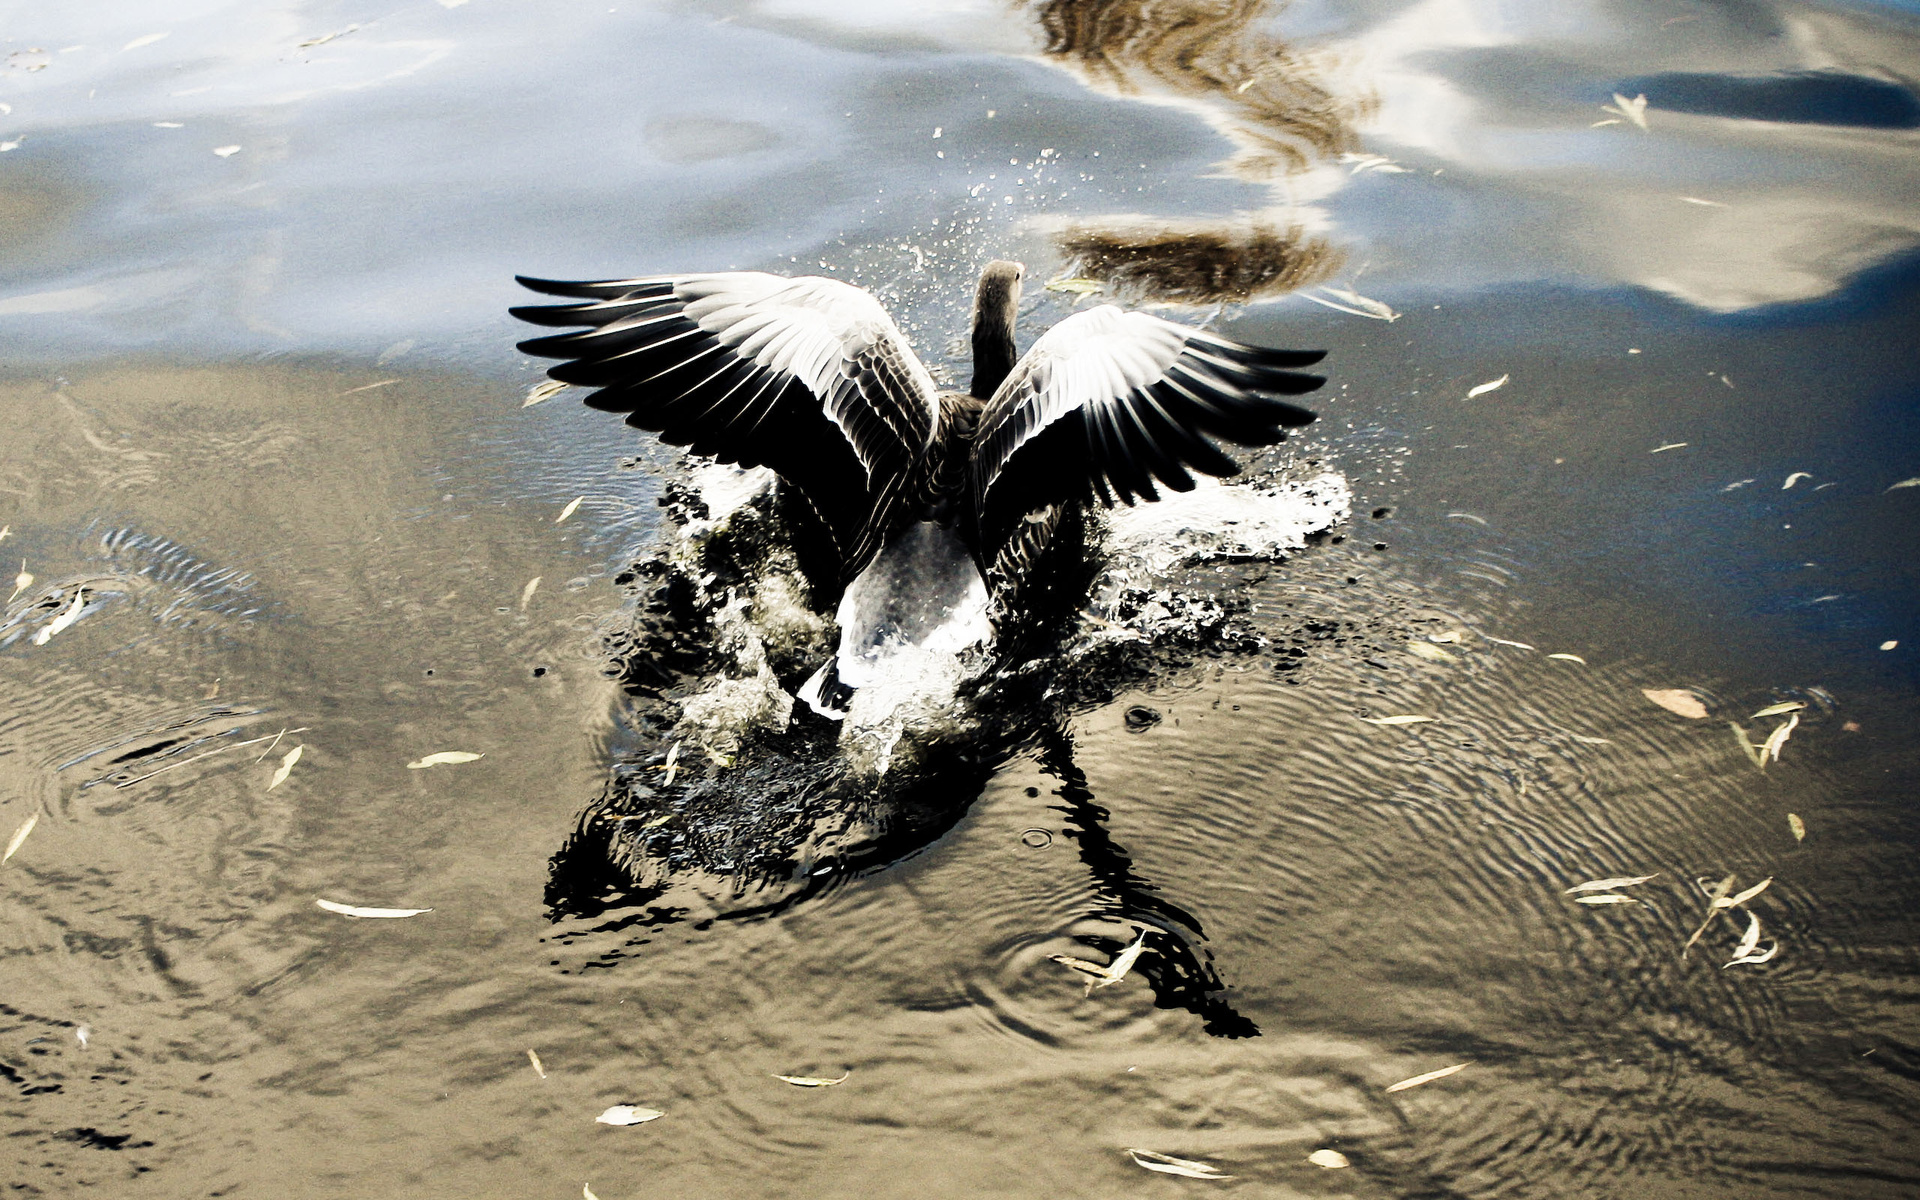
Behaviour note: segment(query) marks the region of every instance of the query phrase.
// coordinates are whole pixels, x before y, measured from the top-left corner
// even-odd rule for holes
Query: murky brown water
[[[1354,4],[494,8],[479,1],[390,11],[332,5],[7,14],[0,150],[0,580],[30,573],[0,616],[0,836],[35,822],[0,874],[0,1176],[21,1196],[845,1196],[1908,1196],[1916,1190],[1914,646],[1920,451],[1915,360],[1920,28],[1910,6]],[[1206,563],[1169,582],[1245,602],[1239,637],[1125,657],[880,857],[781,896],[771,913],[581,906],[583,825],[663,744],[607,662],[637,603],[617,578],[657,537],[676,460],[566,396],[521,409],[536,369],[511,351],[509,274],[827,268],[877,289],[941,369],[955,370],[973,265],[1013,253],[1039,278],[1090,274],[1132,301],[1294,296],[1221,315],[1242,339],[1331,348],[1321,421],[1278,460],[1349,480],[1353,520],[1284,563]],[[1727,967],[1747,917],[1719,921],[1683,960],[1715,880],[1752,886],[1771,961]],[[1144,925],[1157,929],[1132,976],[1090,994],[1050,953],[1106,961]],[[1727,722],[1763,741],[1777,701],[1806,703],[1778,762],[1756,768]],[[1230,1181],[1149,1174],[1127,1147],[1213,1163]],[[1639,874],[1632,904],[1575,905],[1566,887]],[[313,900],[433,911],[402,920],[349,920]],[[1693,688],[1711,715],[1677,716],[1642,690]],[[634,1128],[593,1121],[615,1103],[666,1114]],[[1029,333],[1078,302],[1066,291],[1029,305]],[[1645,93],[1647,130],[1603,107]],[[1460,1073],[1397,1093],[1392,1082],[1461,1062]],[[479,760],[409,770],[449,749]]]

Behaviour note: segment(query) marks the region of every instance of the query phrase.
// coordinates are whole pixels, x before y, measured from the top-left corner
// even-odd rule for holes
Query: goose
[[[771,468],[808,529],[802,565],[821,607],[837,604],[840,646],[798,692],[815,712],[844,719],[852,696],[904,649],[953,654],[987,641],[1018,616],[1025,588],[1048,574],[1050,549],[1068,521],[1094,502],[1108,508],[1195,487],[1192,471],[1228,478],[1241,470],[1215,439],[1253,448],[1277,443],[1316,414],[1278,397],[1312,392],[1324,378],[1296,370],[1320,361],[1325,352],[1266,349],[1111,304],[1081,310],[1056,323],[1019,356],[1014,336],[1024,265],[994,260],[980,273],[972,313],[972,379],[967,392],[942,391],[878,299],[856,286],[830,278],[732,272],[570,282],[516,276],[523,287],[572,302],[513,307],[510,314],[536,326],[581,328],[518,343],[525,354],[567,360],[546,372],[555,381],[594,389],[584,403],[718,462]]]

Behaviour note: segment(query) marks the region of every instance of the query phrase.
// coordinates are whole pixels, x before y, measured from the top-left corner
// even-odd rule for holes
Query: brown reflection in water
[[[1321,80],[1319,67],[1263,26],[1285,5],[1266,0],[1044,0],[1031,9],[1045,39],[1043,55],[1076,71],[1090,87],[1122,95],[1163,94],[1202,104],[1212,124],[1238,147],[1224,169],[1249,182],[1273,182],[1360,146],[1355,124],[1376,106],[1373,98],[1341,96]],[[1339,269],[1343,258],[1322,238],[1305,236],[1297,223],[1278,211],[1216,223],[1149,226],[1138,218],[1097,219],[1057,231],[1055,244],[1086,276],[1104,279],[1156,300],[1189,303],[1245,301],[1325,281]]]
[[[1074,223],[1054,234],[1055,245],[1070,262],[1070,274],[1103,280],[1120,290],[1158,300],[1197,304],[1244,301],[1281,294],[1329,279],[1345,261],[1345,255],[1323,237],[1307,235],[1299,226],[1281,228],[1257,222],[1238,225],[1202,222],[1123,223]]]

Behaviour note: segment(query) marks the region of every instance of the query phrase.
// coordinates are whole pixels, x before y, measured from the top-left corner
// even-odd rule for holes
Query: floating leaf
[[[1723,965],[1723,970],[1734,965],[1759,964],[1767,962],[1778,955],[1780,945],[1776,942],[1763,952],[1738,957]]]
[[[1584,892],[1607,891],[1623,887],[1632,886],[1652,880],[1658,876],[1658,872],[1644,876],[1630,877],[1618,877],[1585,882],[1565,890],[1563,895],[1573,895]]]
[[[658,1110],[628,1105],[615,1105],[609,1107],[595,1118],[596,1122],[617,1126],[629,1126],[645,1123],[662,1117],[664,1113]]]
[[[1766,707],[1753,714],[1751,719],[1755,719],[1797,712],[1805,709],[1807,705],[1801,701],[1784,701]]]
[[[1641,94],[1630,100],[1618,93],[1613,93],[1614,105],[1603,105],[1603,111],[1611,112],[1635,125],[1643,131],[1648,131],[1649,128],[1645,114],[1647,103],[1645,95]]]
[[[1782,490],[1788,490],[1792,488],[1799,479],[1810,479],[1814,477],[1808,472],[1795,472],[1787,476],[1785,481],[1782,486]]]
[[[1608,745],[1612,744],[1609,739],[1575,734],[1569,734],[1573,739],[1584,744],[1595,745]]]
[[[850,1071],[837,1078],[829,1077],[797,1076],[776,1074],[772,1077],[798,1087],[814,1088],[835,1086],[846,1081],[850,1076]]]
[[[1683,960],[1725,906],[1725,901],[1736,880],[1735,876],[1729,875],[1718,882],[1708,893],[1708,907],[1706,917],[1683,947],[1682,956]]]
[[[1800,720],[1799,714],[1793,714],[1786,723],[1773,730],[1761,748],[1761,760],[1779,761],[1781,750]]]
[[[4,854],[0,854],[0,864],[3,864],[17,852],[31,834],[38,821],[39,813],[36,811],[28,816],[24,822],[19,826],[8,841]]]
[[[1561,660],[1574,662],[1583,665],[1587,665],[1586,660],[1582,657],[1578,655],[1569,653],[1550,653],[1545,657]]]
[[[316,899],[316,905],[326,911],[353,918],[374,919],[392,919],[405,918],[432,912],[432,908],[412,909],[375,908],[342,904],[324,899]]]
[[[1797,842],[1804,841],[1807,831],[1804,822],[1797,814],[1789,812],[1787,818],[1789,828]]]
[[[1349,1159],[1343,1154],[1335,1150],[1323,1148],[1315,1151],[1308,1155],[1306,1162],[1324,1169],[1336,1169],[1345,1168],[1350,1165]]]
[[[583,1200],[601,1200],[592,1190],[589,1184],[583,1182]]]
[[[1233,1177],[1219,1173],[1217,1169],[1208,1163],[1178,1158],[1146,1150],[1128,1148],[1126,1152],[1136,1164],[1151,1171],[1198,1179],[1228,1179]]]
[[[1423,1085],[1454,1074],[1466,1068],[1471,1063],[1462,1063],[1411,1077],[1390,1085],[1384,1090],[1388,1093],[1399,1092]]]
[[[1641,903],[1633,897],[1614,893],[1604,893],[1593,895],[1583,895],[1575,897],[1575,902],[1585,905],[1600,905],[1635,904]]]
[[[440,765],[462,764],[482,758],[485,754],[456,751],[431,753],[419,760],[407,764],[407,769],[422,769]]]
[[[1400,726],[1435,721],[1433,717],[1418,715],[1396,715],[1379,718],[1359,717],[1364,722],[1385,726]]]
[[[1467,398],[1471,399],[1497,390],[1504,386],[1510,379],[1510,374],[1504,374],[1497,379],[1475,386],[1468,391]]]
[[[1141,953],[1147,936],[1152,930],[1143,928],[1135,941],[1117,954],[1112,961],[1104,966],[1064,955],[1049,955],[1050,959],[1089,976],[1086,986],[1088,996],[1094,989],[1110,986],[1121,981],[1131,970]]]
[[[1753,887],[1725,899],[1714,901],[1718,906],[1729,908],[1734,908],[1743,905],[1765,891],[1771,884],[1773,877],[1769,876]]]
[[[1087,278],[1061,278],[1048,281],[1045,285],[1045,290],[1083,295],[1095,294],[1104,290],[1104,285],[1101,281]]]
[[[277,769],[272,777],[267,790],[270,791],[288,778],[294,765],[298,762],[303,753],[304,745],[299,745],[287,753],[283,758],[281,766]]]
[[[1678,715],[1692,719],[1702,719],[1709,715],[1704,705],[1693,692],[1683,689],[1642,689],[1643,695],[1652,702]]]
[[[242,150],[242,146],[236,144],[215,148],[212,152],[217,156],[224,158],[230,157],[238,153]]]
[[[1664,444],[1648,452],[1651,454],[1655,454],[1675,449],[1688,447],[1691,443],[1685,442],[1672,443]]]
[[[1435,643],[1456,644],[1460,643],[1463,639],[1462,633],[1457,630],[1449,630],[1438,634],[1429,635],[1428,641]]]
[[[70,605],[39,631],[31,640],[34,645],[43,646],[54,636],[70,627],[81,615],[84,599],[85,587],[76,587]]]
[[[1415,656],[1432,661],[1446,663],[1451,663],[1459,661],[1457,656],[1435,645],[1418,641],[1408,643],[1406,647],[1407,652]]]
[[[1750,954],[1757,948],[1761,930],[1761,922],[1756,914],[1749,913],[1749,926],[1735,950],[1734,955],[1736,959],[1742,958]]]
[[[539,1056],[533,1049],[529,1048],[526,1052],[532,1068],[542,1080],[549,1077]]]
[[[669,749],[663,765],[664,774],[663,781],[663,786],[671,786],[678,769],[678,761],[683,743],[675,742]]]
[[[1480,525],[1485,526],[1489,523],[1483,518],[1471,513],[1461,512],[1450,512],[1445,515],[1449,519],[1460,519],[1472,521]]]
[[[1738,743],[1747,757],[1758,767],[1764,769],[1765,761],[1760,752],[1760,747],[1751,742],[1745,729],[1736,722],[1728,721],[1728,727],[1735,735]]]
[[[1527,643],[1494,637],[1482,634],[1487,640],[1496,644],[1504,645],[1531,651],[1535,650],[1535,647]]]
[[[1889,492],[1893,490],[1898,490],[1908,488],[1920,487],[1920,477],[1915,477],[1900,481],[1892,485],[1885,490]]]
[[[79,1047],[83,1051],[88,1049],[92,1032],[89,1026],[82,1024],[76,1028],[74,1036]]]
[[[575,512],[583,501],[585,497],[577,497],[565,506],[559,516],[555,519],[555,523],[559,523],[563,522]]]
[[[30,587],[34,581],[34,576],[26,570],[26,563],[23,558],[20,572],[15,578],[13,591],[8,598],[8,604],[23,591]]]
[[[559,380],[546,380],[530,389],[523,402],[522,408],[538,404],[564,391],[572,385]]]
[[[525,611],[529,601],[539,586],[543,577],[535,576],[524,586],[519,603],[520,611]]]
[[[1899,644],[1897,640],[1888,640],[1880,644],[1879,649],[1883,651],[1890,651],[1896,649]]]
[[[1302,297],[1330,308],[1356,315],[1389,321],[1397,320],[1401,315],[1382,302],[1362,296],[1349,289],[1323,287],[1319,290],[1336,299],[1329,300],[1306,291],[1296,292]]]

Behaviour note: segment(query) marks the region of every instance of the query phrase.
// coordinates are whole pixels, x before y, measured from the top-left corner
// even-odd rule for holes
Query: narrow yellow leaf
[[[422,769],[440,765],[462,764],[482,758],[485,754],[455,751],[430,753],[419,760],[407,764],[407,769]]]
[[[1061,278],[1048,281],[1045,285],[1047,291],[1064,292],[1084,295],[1097,293],[1104,290],[1104,284],[1098,280],[1083,278]]]
[[[845,1082],[850,1076],[850,1070],[839,1077],[819,1077],[775,1074],[772,1077],[795,1086],[809,1088],[830,1087]]]
[[[1219,1173],[1211,1164],[1194,1160],[1188,1160],[1141,1149],[1129,1148],[1125,1150],[1136,1164],[1151,1171],[1192,1178],[1221,1180],[1233,1177]]]
[[[662,1111],[630,1105],[614,1105],[606,1109],[596,1118],[596,1122],[617,1126],[627,1126],[639,1124],[657,1119],[665,1115]]]
[[[1306,1161],[1311,1164],[1326,1169],[1339,1169],[1348,1167],[1350,1163],[1349,1159],[1343,1154],[1335,1150],[1323,1148],[1310,1153]]]
[[[1462,1063],[1411,1077],[1390,1085],[1384,1090],[1388,1093],[1395,1093],[1423,1085],[1452,1075],[1466,1068],[1471,1063]]]
[[[30,587],[34,581],[34,576],[26,570],[27,562],[23,559],[21,565],[21,570],[14,580],[14,591],[9,595],[7,603],[11,603],[20,593]]]
[[[1596,894],[1575,896],[1575,902],[1585,905],[1602,905],[1635,904],[1641,903],[1632,897],[1621,894],[1611,893]]]
[[[1738,907],[1753,899],[1766,890],[1771,884],[1773,877],[1769,876],[1750,888],[1720,902],[1727,908]]]
[[[43,647],[52,638],[72,625],[79,617],[83,608],[85,591],[84,587],[76,587],[70,605],[32,637],[32,644]]]
[[[1726,899],[1736,880],[1736,876],[1730,875],[1721,880],[1709,891],[1707,913],[1702,923],[1694,932],[1683,947],[1682,958],[1686,958],[1688,953],[1706,931],[1726,905]]]
[[[1770,705],[1752,714],[1750,719],[1755,719],[1798,712],[1805,709],[1807,705],[1801,701],[1785,701]]]
[[[1787,816],[1787,822],[1796,842],[1804,841],[1807,831],[1803,821],[1797,814],[1789,812]]]
[[[1579,893],[1599,891],[1608,891],[1623,887],[1632,886],[1652,880],[1658,876],[1658,872],[1648,875],[1633,877],[1617,877],[1585,882],[1565,890],[1563,895],[1574,895]]]
[[[1672,443],[1664,444],[1650,451],[1649,454],[1655,454],[1675,449],[1688,447],[1691,443],[1683,442]]]
[[[1702,719],[1709,715],[1704,705],[1694,693],[1685,689],[1642,689],[1643,695],[1652,702],[1678,715],[1692,719]]]
[[[1438,646],[1425,642],[1416,641],[1406,644],[1407,653],[1431,661],[1443,663],[1453,663],[1459,661],[1458,656],[1447,651]]]
[[[1773,730],[1761,748],[1762,766],[1769,759],[1775,762],[1779,761],[1781,750],[1800,720],[1798,713],[1790,716],[1787,722]]]
[[[432,912],[432,908],[410,909],[378,908],[348,905],[323,899],[315,899],[316,906],[326,911],[353,918],[364,919],[394,919],[405,918]]]
[[[519,609],[524,612],[530,600],[542,581],[543,576],[535,576],[524,586],[519,603]]]
[[[542,1061],[539,1056],[533,1049],[529,1048],[526,1052],[531,1065],[541,1080],[545,1080],[548,1076]]]
[[[583,501],[585,497],[577,497],[566,505],[558,517],[556,518],[555,523],[559,523],[563,522],[575,512]]]
[[[1549,658],[1574,662],[1583,665],[1587,665],[1586,660],[1579,655],[1568,653],[1552,653],[1545,656]]]
[[[601,1200],[592,1190],[589,1184],[583,1182],[583,1200]]]
[[[270,791],[288,778],[294,766],[299,760],[303,753],[304,745],[299,745],[287,753],[283,758],[281,766],[274,773],[267,789]]]
[[[1575,741],[1591,745],[1609,745],[1613,743],[1608,739],[1583,735],[1569,734]]]
[[[1497,390],[1504,386],[1510,379],[1510,374],[1504,374],[1497,379],[1477,385],[1468,391],[1467,398],[1472,399]]]
[[[39,813],[36,811],[28,816],[10,838],[3,854],[0,854],[0,865],[9,860],[22,846],[37,824]]]
[[[1745,957],[1750,954],[1757,948],[1761,930],[1761,922],[1756,914],[1749,913],[1749,925],[1734,953],[1736,959]]]
[[[1418,715],[1397,715],[1379,718],[1359,717],[1364,722],[1385,726],[1400,726],[1435,721],[1433,717]]]
[[[1522,642],[1499,638],[1488,635],[1482,635],[1489,641],[1494,643],[1532,651],[1537,649],[1530,644]]]
[[[553,380],[547,380],[531,388],[523,402],[522,408],[529,407],[551,398],[573,385],[561,381]]]
[[[218,157],[227,158],[232,156],[238,153],[242,150],[242,146],[235,144],[215,148],[212,152]]]
[[[1886,489],[1887,492],[1909,488],[1920,487],[1920,477],[1914,477],[1897,482]]]

